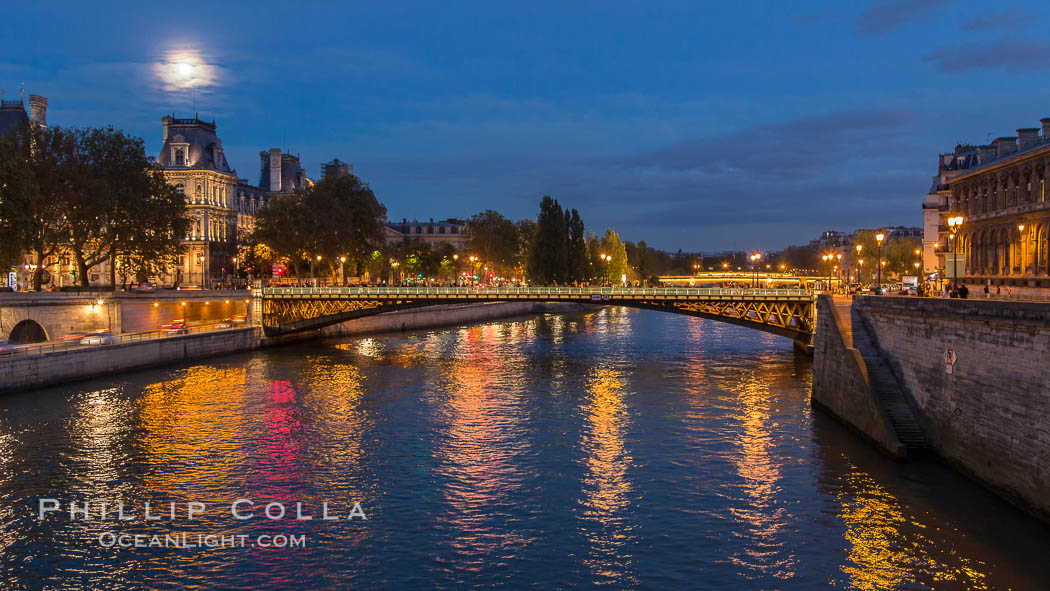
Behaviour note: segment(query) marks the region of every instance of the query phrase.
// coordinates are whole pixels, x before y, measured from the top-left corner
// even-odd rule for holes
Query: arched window
[[[185,151],[180,148],[174,150],[174,165],[179,166],[185,166]]]
[[[201,184],[197,184],[195,190],[194,203],[200,203],[203,197],[203,188]]]
[[[174,187],[177,193],[184,196],[185,194],[185,189],[184,184],[180,182],[175,184]]]

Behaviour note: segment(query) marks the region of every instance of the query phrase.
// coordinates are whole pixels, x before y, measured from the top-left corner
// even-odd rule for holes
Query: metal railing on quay
[[[359,287],[266,287],[261,290],[264,297],[268,295],[369,295],[384,296],[407,295],[479,295],[483,296],[524,295],[540,296],[545,295],[578,296],[583,297],[608,295],[625,297],[683,295],[708,296],[788,296],[805,297],[812,296],[815,292],[811,290],[799,289],[749,288],[645,288],[623,287],[493,287],[482,288],[464,287],[372,287],[363,286]]]
[[[9,349],[0,349],[0,360],[13,357],[21,357],[41,355],[72,351],[99,349],[121,344],[158,340],[194,334],[217,332],[228,330],[251,328],[250,324],[240,324],[211,323],[199,325],[187,326],[185,332],[177,332],[165,331],[160,329],[116,335],[86,335],[82,338],[97,342],[82,344],[80,339],[67,342],[57,341],[36,344],[14,345]]]

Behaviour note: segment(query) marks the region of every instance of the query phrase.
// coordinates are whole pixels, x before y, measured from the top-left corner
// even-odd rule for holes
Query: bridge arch
[[[30,319],[26,319],[16,323],[7,339],[10,343],[23,344],[42,342],[49,340],[47,333],[43,326],[35,320]]]
[[[639,288],[504,288],[481,289],[462,288],[265,288],[256,291],[255,296],[261,299],[261,324],[268,337],[316,329],[358,318],[390,311],[438,305],[526,300],[624,306],[701,317],[767,332],[792,339],[799,346],[810,346],[815,320],[815,306],[812,292],[796,289]]]

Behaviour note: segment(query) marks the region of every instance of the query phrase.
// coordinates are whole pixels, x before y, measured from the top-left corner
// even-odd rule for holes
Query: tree
[[[156,275],[174,264],[189,223],[184,200],[156,169],[154,161],[147,156],[142,139],[125,136],[121,131],[109,128],[74,131],[77,145],[76,158],[67,164],[66,174],[76,182],[66,192],[68,226],[65,241],[77,265],[80,282],[84,287],[89,285],[89,269],[108,259],[112,262],[111,269],[121,266],[125,272],[138,276]]]
[[[619,283],[622,277],[626,276],[628,269],[627,256],[625,247],[616,232],[608,228],[601,241],[601,247],[602,251],[606,256],[604,263],[604,278],[613,283]]]
[[[487,210],[473,216],[466,224],[466,247],[468,252],[480,258],[484,263],[494,266],[501,275],[506,275],[508,271],[513,271],[518,266],[519,254],[518,248],[519,244],[518,232],[515,224],[494,210]]]
[[[567,231],[564,212],[558,202],[549,196],[544,196],[541,201],[535,236],[529,249],[527,264],[527,272],[531,281],[542,284],[567,283],[568,271],[567,240]]]
[[[300,265],[310,254],[309,250],[314,243],[311,233],[315,219],[308,210],[303,192],[272,199],[266,208],[262,209],[256,216],[253,240],[273,253],[275,262],[283,262],[291,265],[297,278],[301,278]]]
[[[516,225],[518,240],[517,264],[515,274],[522,277],[526,276],[526,266],[529,259],[529,253],[537,231],[537,224],[535,220],[527,218],[518,221]]]
[[[32,281],[33,289],[40,291],[48,260],[60,250],[68,233],[69,221],[66,215],[68,193],[79,181],[74,174],[77,150],[76,133],[59,127],[49,128],[27,124],[18,133],[5,136],[0,147],[0,200],[0,221],[4,226],[4,240],[8,245],[5,250],[28,252],[34,256],[35,270]]]
[[[364,268],[371,254],[384,243],[384,221],[387,209],[379,203],[371,189],[355,175],[343,175],[323,179],[305,192],[306,214],[312,228],[306,246],[312,256],[322,255],[324,260],[331,261],[345,255],[355,272]]]
[[[584,224],[577,210],[573,208],[567,219],[568,232],[567,241],[567,263],[569,271],[569,280],[575,283],[586,281],[590,275],[589,263]]]

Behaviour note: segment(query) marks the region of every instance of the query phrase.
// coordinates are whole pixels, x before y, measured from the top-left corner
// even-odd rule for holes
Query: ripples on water
[[[590,314],[541,317],[451,329],[302,344],[8,397],[0,410],[0,545],[2,588],[363,588],[563,587],[604,583],[611,588],[778,588],[941,589],[1046,588],[1050,539],[1046,529],[939,465],[891,463],[809,405],[810,361],[793,353],[789,341],[745,329],[668,314],[609,308]],[[106,549],[96,539],[107,530],[122,533],[306,534],[306,549]],[[38,497],[158,506],[200,500],[210,509],[195,521],[127,522],[34,518]],[[241,497],[305,506],[318,517],[323,500],[343,514],[359,499],[370,521],[231,520],[227,506]]]

